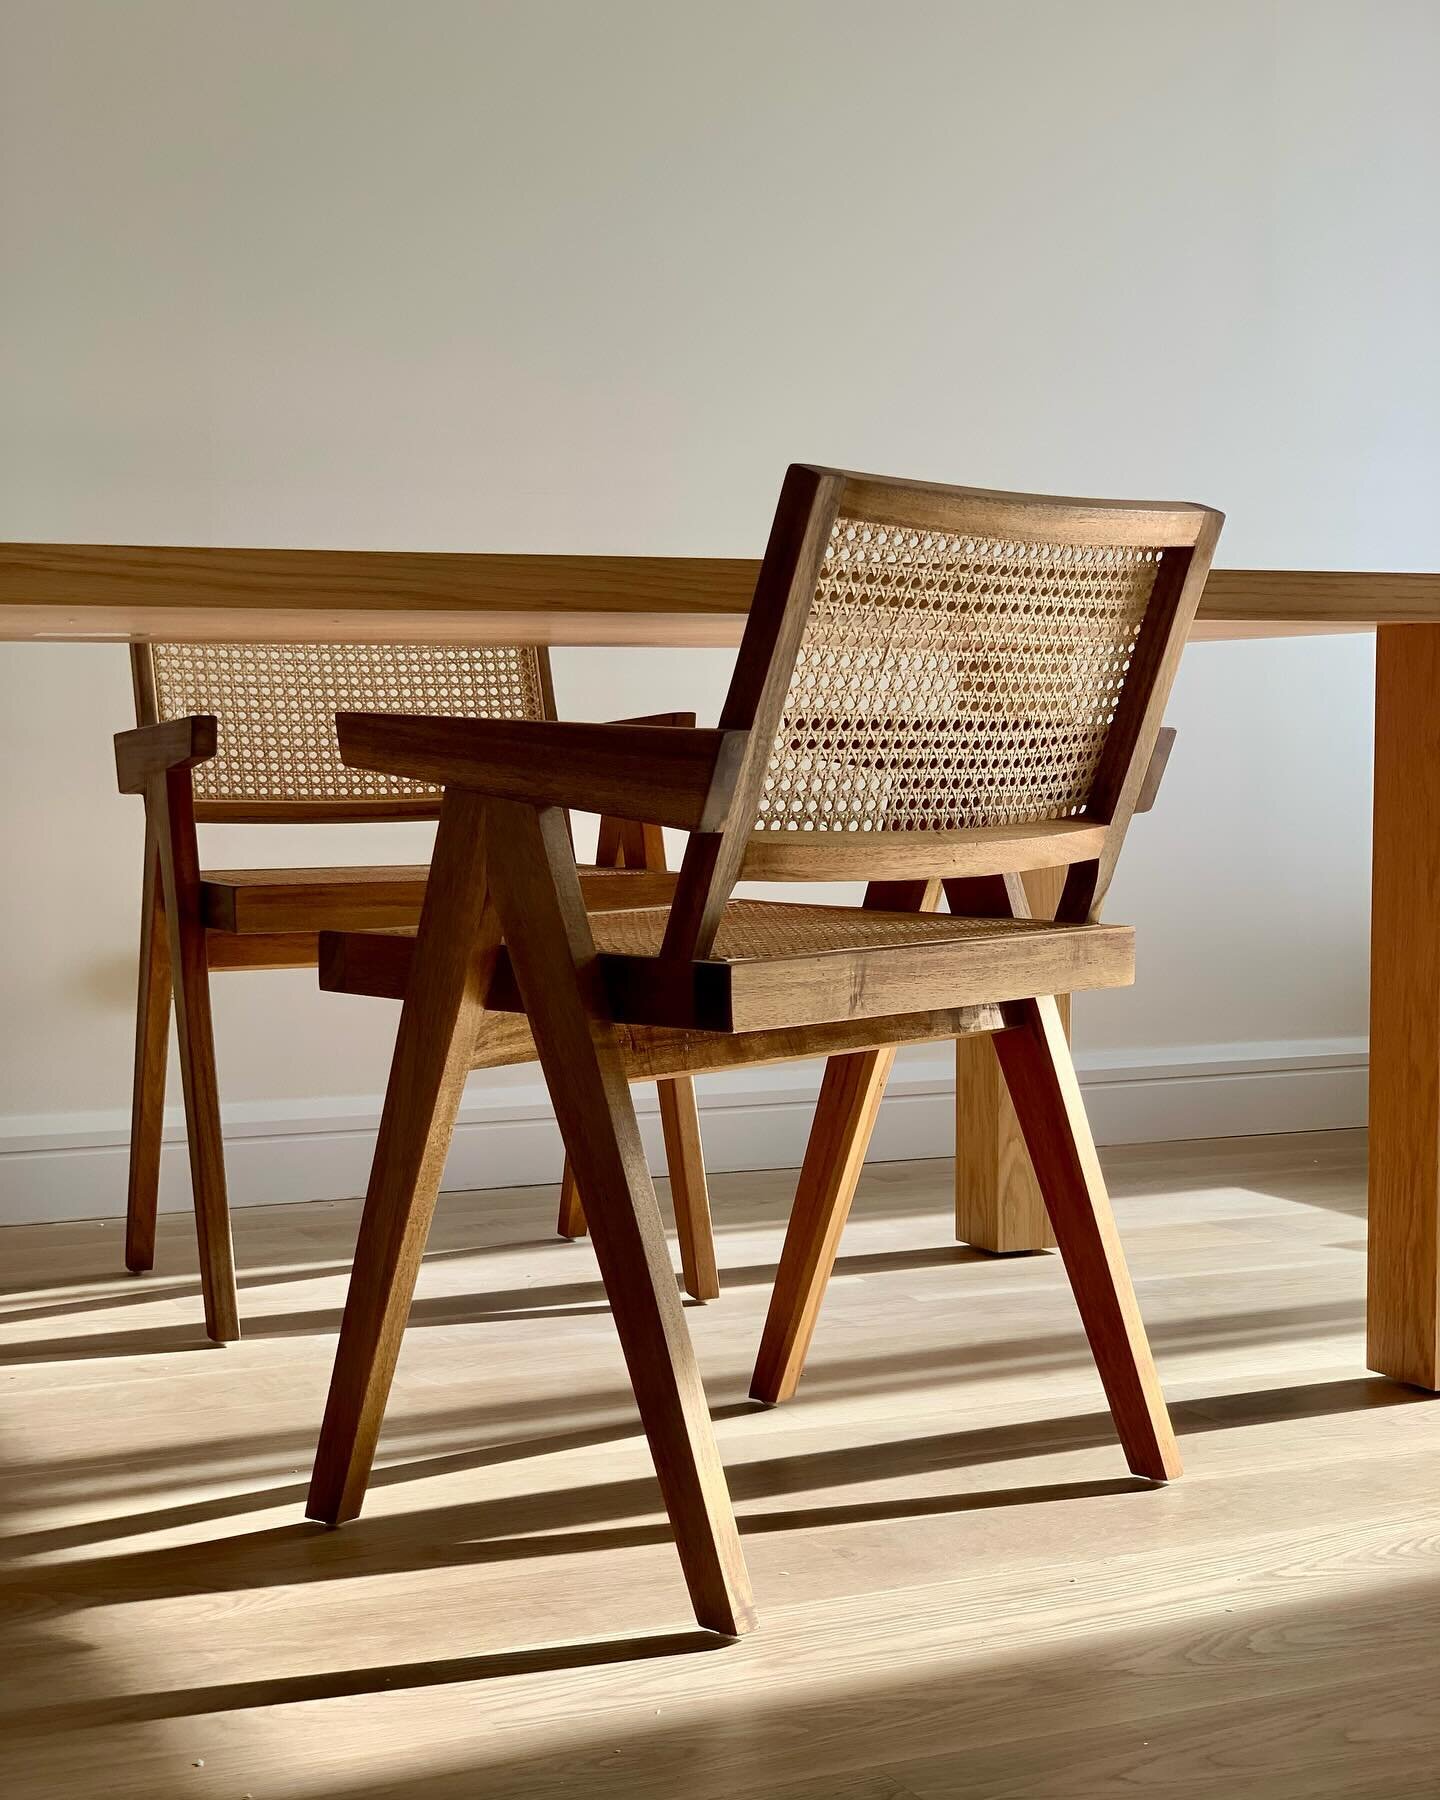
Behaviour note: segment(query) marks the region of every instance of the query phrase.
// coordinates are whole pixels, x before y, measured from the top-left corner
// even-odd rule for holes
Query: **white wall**
[[[994,486],[1203,499],[1228,510],[1222,563],[1440,568],[1440,363],[1437,359],[1440,8],[1425,0],[1089,0],[655,3],[571,0],[6,0],[0,51],[0,538],[99,541],[757,554],[784,463],[797,457]],[[1189,651],[1171,713],[1182,734],[1159,812],[1136,827],[1110,912],[1141,926],[1141,985],[1080,1008],[1081,1045],[1109,1065],[1327,1056],[1365,1032],[1370,643],[1341,638]],[[114,794],[108,734],[129,721],[125,653],[117,647],[0,646],[0,943],[0,1136],[20,1145],[122,1117],[128,1086],[139,808]],[[382,1088],[391,1010],[317,995],[311,976],[283,973],[222,981],[217,1007],[225,1093],[259,1117]],[[569,651],[556,657],[561,705],[590,716],[689,703],[714,714],[727,654]],[[268,840],[214,833],[215,862],[414,855],[415,833],[383,828]]]

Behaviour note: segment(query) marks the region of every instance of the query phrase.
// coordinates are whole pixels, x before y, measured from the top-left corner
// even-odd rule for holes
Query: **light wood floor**
[[[0,1789],[9,1799],[386,1800],[582,1796],[587,1800],[886,1800],[1433,1796],[1440,1792],[1440,1410],[1363,1370],[1363,1139],[1335,1133],[1112,1152],[1118,1210],[1189,1465],[1184,1481],[1160,1491],[1126,1477],[1055,1257],[982,1260],[949,1241],[947,1164],[872,1168],[798,1401],[767,1413],[744,1396],[793,1177],[777,1173],[714,1180],[725,1296],[691,1313],[762,1612],[759,1633],[732,1647],[693,1630],[588,1246],[551,1240],[552,1190],[444,1199],[367,1514],[336,1534],[302,1523],[301,1507],[358,1208],[345,1203],[247,1211],[237,1219],[246,1342],[204,1348],[186,1219],[162,1220],[161,1270],[143,1281],[121,1276],[117,1222],[1,1231],[0,1496],[10,1559],[0,1579]]]

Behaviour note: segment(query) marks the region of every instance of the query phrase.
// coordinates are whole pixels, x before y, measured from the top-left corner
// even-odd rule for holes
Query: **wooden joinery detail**
[[[153,778],[166,772],[187,770],[215,755],[217,722],[212,716],[195,716],[141,726],[116,734],[114,738],[118,787],[123,793],[145,794]]]

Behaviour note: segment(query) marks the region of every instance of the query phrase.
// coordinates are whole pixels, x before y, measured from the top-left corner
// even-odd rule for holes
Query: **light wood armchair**
[[[314,966],[320,929],[413,927],[420,915],[428,871],[426,866],[202,870],[195,826],[205,822],[275,823],[434,819],[440,811],[440,790],[430,783],[352,770],[340,760],[333,722],[337,709],[365,705],[529,721],[553,719],[554,701],[547,653],[537,648],[329,644],[254,645],[157,643],[134,646],[132,660],[138,726],[115,737],[119,788],[145,797],[146,833],[125,1256],[135,1273],[153,1268],[171,1001],[173,993],[207,1331],[218,1342],[240,1337],[209,987],[211,971]],[[717,1290],[693,1083],[683,1076],[661,1086],[662,1115],[687,1282],[697,1298],[712,1299]],[[660,832],[636,821],[602,820],[597,864],[581,874],[588,904],[600,909],[665,902],[673,889]],[[560,1231],[574,1237],[586,1230],[578,1189],[567,1164]],[[653,727],[694,725],[693,714],[664,714],[649,722]]]
[[[720,728],[660,734],[642,727],[483,723],[360,715],[339,718],[342,755],[355,768],[434,781],[445,789],[433,871],[416,937],[345,937],[326,947],[330,981],[362,991],[404,993],[395,1054],[307,1510],[328,1523],[355,1516],[362,1501],[462,1084],[495,1013],[526,1019],[587,1204],[595,1246],[698,1621],[725,1634],[747,1630],[754,1616],[729,1500],[645,1165],[627,1083],[663,1074],[993,1033],[1130,1468],[1159,1481],[1179,1473],[1179,1458],[1125,1267],[1053,994],[1131,981],[1133,934],[1098,917],[1153,752],[1164,706],[1222,520],[1206,507],[1073,501],[945,488],[796,466],[787,475]],[[672,902],[650,910],[588,916],[565,824],[569,806],[680,828],[691,834]],[[865,878],[863,908],[731,900],[742,876],[805,881]],[[1056,921],[1025,917],[1017,872],[1062,864],[1070,870]],[[790,1268],[822,1262],[829,1220],[797,1213],[786,1252]],[[777,1299],[781,1331],[800,1331],[811,1288],[793,1282]],[[949,887],[953,915],[927,913],[940,883]]]

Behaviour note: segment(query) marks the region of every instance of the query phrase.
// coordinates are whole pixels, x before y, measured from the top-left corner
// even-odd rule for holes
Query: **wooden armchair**
[[[333,726],[336,710],[357,704],[531,721],[554,718],[548,655],[535,648],[328,644],[243,645],[155,643],[131,651],[138,726],[115,737],[119,788],[146,798],[146,837],[126,1240],[126,1266],[139,1273],[153,1267],[171,995],[174,1000],[207,1331],[218,1342],[240,1337],[209,992],[210,971],[315,965],[319,930],[413,926],[419,919],[428,873],[426,866],[201,870],[196,823],[431,819],[439,813],[439,789],[422,781],[351,770],[340,759]],[[661,1085],[662,1113],[687,1283],[698,1299],[717,1291],[693,1083],[682,1077]],[[659,831],[637,821],[603,820],[597,865],[581,874],[588,902],[598,908],[663,903],[674,888]],[[578,1191],[567,1164],[560,1230],[571,1237],[586,1229]],[[649,722],[652,727],[694,725],[693,715],[665,714]]]
[[[798,466],[788,472],[720,728],[695,731],[347,715],[337,721],[343,759],[353,768],[432,781],[445,789],[432,874],[416,937],[344,938],[326,949],[335,983],[404,994],[396,1050],[307,1510],[332,1523],[360,1509],[461,1087],[490,1017],[524,1012],[586,1200],[597,1254],[699,1622],[732,1635],[753,1623],[746,1573],[628,1091],[632,1078],[982,1033],[993,1034],[1130,1468],[1157,1481],[1179,1473],[1179,1460],[1109,1208],[1053,994],[1131,981],[1132,932],[1097,922],[1222,520],[1205,507],[1071,501],[928,486]],[[691,834],[673,898],[666,907],[589,916],[565,825],[569,806],[681,828]],[[731,900],[740,877],[870,882],[862,908]],[[1024,917],[1016,873],[1061,864],[1070,870],[1055,921]],[[790,1262],[821,1256],[829,1222],[796,1215]],[[937,882],[949,887],[952,915],[925,912]]]

